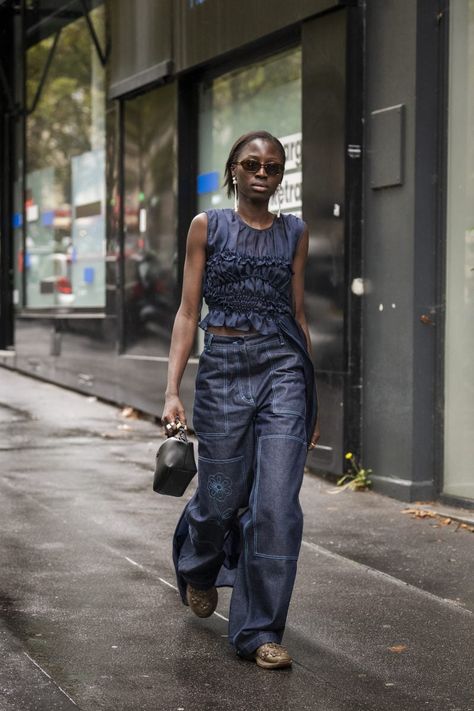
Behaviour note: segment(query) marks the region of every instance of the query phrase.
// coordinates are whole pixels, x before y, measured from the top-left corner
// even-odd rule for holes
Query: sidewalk
[[[296,661],[292,671],[266,672],[235,658],[225,638],[229,591],[222,592],[217,615],[200,621],[178,601],[171,560],[170,539],[185,500],[157,496],[151,489],[154,453],[163,435],[152,422],[120,417],[120,409],[79,394],[0,368],[0,514],[2,544],[0,548],[0,711],[48,711],[78,708],[84,711],[201,711],[214,708],[223,711],[420,711],[474,711],[473,653],[474,649],[474,534],[454,522],[402,512],[417,507],[369,493],[335,492],[335,486],[311,475],[305,477],[301,499],[305,514],[304,539],[285,641]],[[435,504],[427,508],[470,520],[474,513]]]

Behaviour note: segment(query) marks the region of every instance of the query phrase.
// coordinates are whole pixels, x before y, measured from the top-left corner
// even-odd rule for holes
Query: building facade
[[[310,229],[306,300],[320,398],[322,437],[316,452],[308,454],[308,465],[315,471],[342,473],[349,449],[371,469],[375,489],[407,501],[438,498],[474,507],[474,377],[470,354],[474,351],[474,0],[310,0],[225,3],[220,0],[116,0],[100,1],[4,0],[0,4],[0,120],[1,124],[0,265],[1,364],[156,415],[161,413],[172,324],[179,301],[187,230],[193,215],[206,208],[230,205],[222,189],[224,161],[235,138],[248,130],[265,128],[279,137],[287,152],[283,209],[303,216]],[[194,352],[184,376],[182,394],[191,420],[193,386],[203,334],[198,332]]]

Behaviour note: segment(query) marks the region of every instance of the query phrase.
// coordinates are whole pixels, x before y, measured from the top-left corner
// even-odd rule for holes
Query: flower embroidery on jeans
[[[230,479],[219,474],[210,475],[207,486],[209,494],[212,498],[222,501],[232,493],[232,487]]]

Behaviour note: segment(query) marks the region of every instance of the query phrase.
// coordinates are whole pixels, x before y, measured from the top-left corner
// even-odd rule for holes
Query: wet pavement
[[[295,660],[293,670],[267,672],[235,657],[226,638],[229,591],[222,591],[216,616],[201,621],[179,602],[172,570],[170,542],[174,526],[190,491],[181,499],[157,496],[151,488],[154,453],[162,438],[161,430],[149,421],[123,418],[115,406],[0,368],[0,711],[51,711],[69,709],[120,711],[301,711],[308,709],[319,711],[474,711],[473,653],[474,649],[474,534],[440,518],[419,519],[403,512],[406,504],[372,493],[334,493],[334,485],[307,474],[301,495],[305,516],[304,539],[285,640]],[[456,514],[456,510],[434,504],[431,509]]]

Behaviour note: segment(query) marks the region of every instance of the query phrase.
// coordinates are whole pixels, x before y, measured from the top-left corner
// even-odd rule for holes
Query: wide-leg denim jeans
[[[198,489],[185,510],[188,534],[180,550],[177,565],[178,573],[185,582],[204,590],[214,585],[225,557],[224,548],[226,538],[239,517],[241,544],[230,608],[229,639],[240,654],[248,655],[265,642],[281,642],[294,583],[302,535],[303,518],[299,498],[307,450],[305,426],[305,382],[302,355],[281,335],[218,336],[207,332],[197,374],[193,422],[198,438]]]

